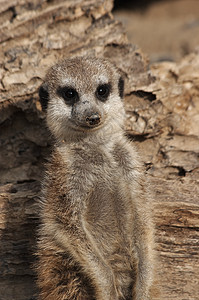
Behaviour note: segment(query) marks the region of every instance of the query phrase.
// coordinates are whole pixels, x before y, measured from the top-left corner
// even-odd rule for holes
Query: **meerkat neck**
[[[110,145],[114,143],[125,138],[124,135],[124,131],[120,128],[115,129],[111,130],[110,129],[104,130],[98,130],[91,132],[87,133],[71,134],[67,136],[68,137],[57,141],[57,145],[63,145],[67,146],[78,144],[78,145],[83,144],[92,145],[92,147],[96,146],[97,147],[101,145]]]

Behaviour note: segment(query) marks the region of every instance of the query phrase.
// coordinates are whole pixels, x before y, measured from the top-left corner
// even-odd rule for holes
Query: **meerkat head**
[[[124,110],[122,101],[124,88],[124,81],[121,75],[115,67],[110,62],[103,59],[96,58],[76,57],[61,62],[53,66],[48,72],[44,81],[39,90],[40,101],[43,109],[46,113],[47,125],[51,131],[58,140],[69,139],[75,136],[83,136],[91,134],[95,131],[99,130],[104,127],[113,129],[123,124]]]

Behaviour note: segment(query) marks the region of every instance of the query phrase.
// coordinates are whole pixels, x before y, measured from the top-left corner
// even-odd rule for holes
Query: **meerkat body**
[[[47,124],[56,139],[56,144],[46,172],[46,177],[43,184],[43,198],[41,202],[41,224],[38,245],[38,282],[41,300],[149,300],[152,280],[152,261],[153,230],[150,217],[150,201],[147,190],[143,168],[136,151],[126,138],[122,128],[125,114],[122,101],[123,93],[123,81],[115,67],[106,60],[82,57],[66,60],[56,65],[49,70],[44,83],[40,89],[40,98],[42,106],[46,113]]]

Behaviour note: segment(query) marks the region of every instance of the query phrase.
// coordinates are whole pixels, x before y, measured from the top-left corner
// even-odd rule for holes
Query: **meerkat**
[[[153,227],[151,219],[151,203],[142,163],[133,145],[128,141],[123,128],[125,117],[123,101],[124,87],[124,80],[117,68],[108,61],[101,58],[76,57],[64,60],[50,68],[39,91],[41,105],[46,114],[46,121],[48,127],[55,138],[55,143],[52,155],[48,164],[45,178],[43,182],[43,197],[41,201],[41,225],[39,230],[38,249],[38,263],[37,267],[39,292],[39,300],[151,300],[150,291],[153,279]]]

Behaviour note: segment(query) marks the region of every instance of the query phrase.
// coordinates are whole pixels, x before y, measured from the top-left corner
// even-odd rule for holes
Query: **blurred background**
[[[114,17],[124,25],[111,18],[112,0],[99,1],[95,0],[0,0],[0,220],[0,300],[36,300],[35,276],[32,266],[34,260],[36,229],[38,225],[38,199],[40,195],[40,181],[43,176],[43,168],[51,150],[51,141],[38,100],[38,89],[47,68],[63,57],[73,55],[96,55],[110,58],[126,76],[125,106],[127,114],[126,131],[129,138],[133,140],[139,149],[147,170],[150,175],[154,193],[154,222],[156,226],[156,248],[159,259],[158,279],[162,294],[152,300],[199,300],[199,201],[199,16],[199,0],[115,0]],[[149,69],[145,54],[151,64]],[[131,44],[127,44],[126,33]]]
[[[130,42],[137,45],[142,49],[144,53],[148,55],[150,62],[171,61],[179,61],[184,56],[198,49],[199,45],[199,0],[119,0],[115,0],[114,17],[123,23],[127,32]]]

